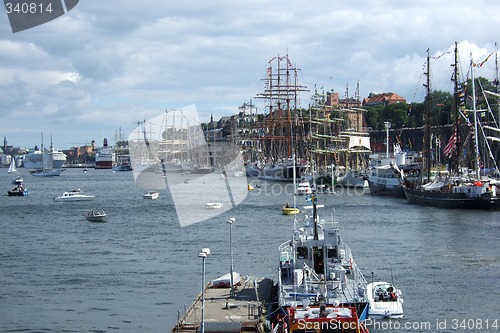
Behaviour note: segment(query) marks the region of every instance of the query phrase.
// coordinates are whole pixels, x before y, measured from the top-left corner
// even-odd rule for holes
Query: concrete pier
[[[205,289],[205,312],[204,329],[205,333],[229,333],[252,332],[263,332],[264,328],[262,318],[265,314],[266,304],[272,300],[273,284],[272,280],[267,278],[247,277],[243,277],[239,284],[235,286],[235,295],[233,299],[230,296],[231,289],[229,287],[219,288],[214,287],[212,283],[208,283]],[[173,333],[191,333],[200,331],[202,298],[200,293],[193,303],[172,330]]]

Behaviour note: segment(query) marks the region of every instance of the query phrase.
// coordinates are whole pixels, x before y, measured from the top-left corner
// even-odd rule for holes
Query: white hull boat
[[[297,189],[297,194],[300,195],[305,195],[310,194],[313,192],[309,181],[305,180],[303,180],[298,184]]]
[[[401,291],[392,284],[382,281],[369,283],[367,286],[367,294],[369,302],[369,308],[368,313],[369,317],[380,318],[389,318],[394,319],[403,317],[403,299],[401,296]]]
[[[218,202],[209,202],[206,204],[206,208],[209,209],[219,209],[223,207],[223,204]]]
[[[95,222],[105,222],[107,215],[103,210],[91,210],[86,213],[86,218],[88,221]]]
[[[80,189],[72,189],[74,190],[68,192],[64,192],[61,196],[56,196],[54,200],[56,201],[65,202],[83,201],[87,201],[94,200],[96,196],[83,194]]]
[[[156,191],[149,191],[143,195],[143,198],[146,199],[151,199],[153,200],[158,199],[159,195],[160,194]]]

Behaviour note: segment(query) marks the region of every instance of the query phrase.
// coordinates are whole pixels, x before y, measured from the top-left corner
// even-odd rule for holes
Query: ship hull
[[[405,198],[405,193],[398,180],[396,184],[384,183],[385,179],[374,178],[370,177],[368,181],[370,192],[371,195],[388,196]]]
[[[500,201],[498,197],[491,197],[487,195],[484,195],[476,197],[466,197],[464,193],[446,193],[434,191],[423,191],[416,189],[411,189],[404,186],[404,191],[409,203],[428,206],[453,209],[466,209],[489,210],[500,208]]]

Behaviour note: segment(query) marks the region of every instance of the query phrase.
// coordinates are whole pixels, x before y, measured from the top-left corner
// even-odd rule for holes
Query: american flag
[[[443,150],[444,155],[445,155],[450,158],[452,154],[456,149],[457,135],[456,130],[455,130],[449,140],[447,144]]]

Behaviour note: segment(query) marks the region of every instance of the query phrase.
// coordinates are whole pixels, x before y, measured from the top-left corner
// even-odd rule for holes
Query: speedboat
[[[86,219],[92,222],[105,222],[106,216],[107,216],[106,213],[102,210],[91,210],[86,213]]]
[[[394,319],[403,317],[403,299],[401,296],[401,290],[397,289],[394,285],[383,281],[369,283],[367,286],[367,295],[369,303],[369,309],[368,311],[369,317],[380,318],[389,318]]]
[[[85,201],[94,200],[95,196],[91,195],[87,195],[83,193],[82,192],[79,188],[74,188],[74,189],[68,192],[64,192],[61,196],[56,196],[54,200],[63,202],[70,201]]]
[[[143,198],[146,199],[157,199],[159,197],[159,193],[157,191],[151,190],[153,191],[149,191],[143,195]]]

